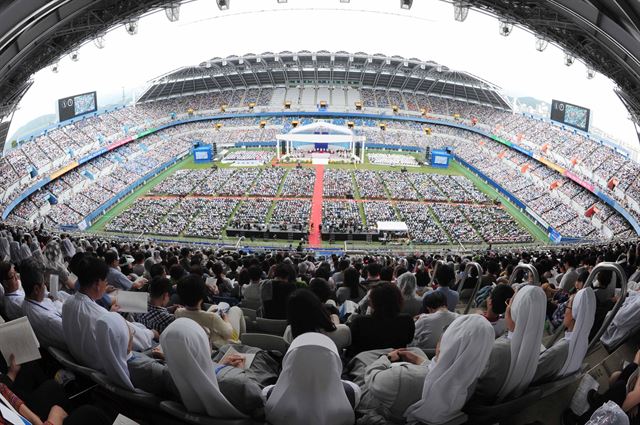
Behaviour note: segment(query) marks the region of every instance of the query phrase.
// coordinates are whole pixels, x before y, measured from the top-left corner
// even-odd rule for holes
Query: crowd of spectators
[[[553,382],[567,390],[566,378],[579,376],[601,364],[586,353],[591,342],[601,351],[632,343],[639,328],[637,318],[638,287],[633,284],[619,294],[611,274],[593,269],[603,261],[613,262],[624,256],[618,266],[625,279],[635,282],[640,269],[640,245],[627,243],[593,244],[564,248],[448,251],[444,253],[397,255],[364,253],[324,256],[314,252],[233,250],[88,235],[75,235],[0,225],[0,313],[4,321],[24,320],[31,329],[23,339],[36,337],[42,350],[54,350],[69,359],[60,364],[56,356],[20,366],[11,352],[3,366],[2,398],[16,410],[10,417],[31,423],[75,423],[110,424],[125,411],[136,421],[146,421],[158,401],[148,401],[145,409],[123,394],[143,391],[183,406],[189,417],[204,415],[221,420],[251,419],[259,423],[305,425],[312,418],[322,424],[445,422],[458,417],[467,403],[490,407],[504,400],[514,403],[530,388]],[[637,390],[627,382],[640,363],[640,355],[620,350],[620,360],[628,361],[621,373],[610,372],[608,390],[581,395],[587,407],[579,413],[568,401],[544,414],[581,424],[610,410],[626,424],[638,406]],[[82,388],[89,395],[73,403],[66,396],[84,379],[65,369],[72,362],[100,373],[109,384]],[[137,292],[147,293],[146,312],[126,315],[120,301]],[[249,326],[259,327],[263,318],[282,326],[264,331],[271,336],[268,348],[258,338],[248,343]],[[512,270],[519,264],[529,264],[537,269],[540,280]],[[481,276],[466,273],[466,264],[476,261],[486,270]],[[603,328],[604,318],[619,299],[623,306]],[[464,299],[464,293],[479,282],[477,297]],[[59,290],[52,294],[51,275],[58,276]],[[244,314],[254,310],[256,321]],[[467,305],[474,307],[469,313],[462,313]],[[526,408],[539,405],[529,399]]]

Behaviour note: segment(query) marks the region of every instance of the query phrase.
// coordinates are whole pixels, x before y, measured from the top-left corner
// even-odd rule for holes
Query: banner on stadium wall
[[[595,187],[591,184],[585,181],[573,173],[567,170],[565,170],[564,175],[568,178],[590,191],[590,192],[595,193]]]
[[[562,241],[562,237],[560,233],[556,231],[553,227],[549,226],[548,229],[548,233],[550,240],[554,243],[559,243]]]
[[[61,168],[51,174],[50,174],[49,178],[50,180],[54,180],[61,176],[61,175],[65,174],[78,166],[80,164],[76,161],[74,161],[63,167]]]
[[[113,150],[119,147],[129,143],[134,140],[133,137],[129,137],[115,142],[111,144],[106,147],[106,150],[109,151]]]
[[[565,170],[566,169],[538,155],[533,155],[534,159],[535,159],[542,163],[549,168],[553,169],[561,174],[563,174]]]
[[[541,225],[545,228],[546,228],[550,227],[548,223],[540,216],[534,211],[529,207],[527,206],[525,209],[526,213],[527,213],[532,217]]]

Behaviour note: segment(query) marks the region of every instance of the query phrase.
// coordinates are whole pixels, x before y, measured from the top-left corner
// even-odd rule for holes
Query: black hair
[[[170,277],[175,281],[177,281],[181,279],[185,276],[186,272],[183,266],[179,264],[175,264],[170,267],[169,272]]]
[[[95,284],[100,280],[105,280],[109,271],[109,267],[106,262],[94,257],[84,256],[77,264],[75,273],[78,277],[79,284],[81,288],[87,288]]]
[[[500,284],[494,287],[489,296],[492,302],[492,310],[494,314],[499,315],[503,314],[506,310],[506,301],[514,296],[515,291],[510,285],[504,284]]]
[[[151,266],[149,272],[151,278],[162,277],[165,272],[165,266],[159,263],[156,263]]]
[[[590,274],[587,270],[582,270],[577,279],[577,281],[579,281],[585,284]]]
[[[133,255],[134,261],[137,263],[143,261],[145,258],[145,254],[141,251],[137,251],[133,253]]]
[[[257,281],[261,280],[262,276],[262,268],[258,265],[253,264],[255,265],[251,265],[248,269],[249,277],[251,281]]]
[[[380,274],[380,279],[383,281],[391,281],[393,278],[393,274],[394,270],[392,267],[386,266],[381,269]]]
[[[374,263],[369,263],[366,267],[367,276],[368,278],[372,276],[379,276],[381,272],[381,268],[380,264],[373,262]]]
[[[343,286],[350,288],[350,293],[349,298],[354,299],[358,297],[360,282],[360,274],[358,270],[353,267],[349,267],[344,271],[344,275]]]
[[[402,294],[397,286],[388,282],[380,282],[371,289],[369,293],[369,304],[374,310],[373,315],[380,317],[396,317],[402,308],[403,302]]]
[[[424,295],[422,303],[422,308],[424,313],[428,312],[427,308],[431,309],[436,310],[442,307],[447,306],[447,299],[443,292],[439,291],[432,291]]]
[[[44,282],[44,275],[40,265],[34,259],[30,258],[21,263],[20,276],[21,283],[26,295],[28,296],[32,295],[34,290],[36,286],[42,285]]]
[[[287,264],[283,262],[282,262],[276,265],[274,272],[274,277],[284,280],[290,281],[291,267]]]
[[[287,320],[291,327],[292,334],[293,338],[308,332],[315,332],[322,330],[329,332],[336,330],[336,326],[331,320],[328,312],[320,300],[314,293],[307,289],[296,289],[289,297],[287,304]]]
[[[118,255],[115,251],[111,250],[109,250],[104,253],[104,262],[110,266],[114,261],[118,260]]]
[[[171,281],[167,278],[160,277],[156,277],[151,280],[149,287],[149,293],[151,298],[159,298],[166,293],[170,292],[171,286]]]
[[[9,280],[9,274],[13,265],[9,262],[0,262],[0,281],[4,282],[8,280]]]
[[[195,307],[198,303],[200,301],[205,299],[207,290],[204,279],[200,276],[195,274],[190,274],[180,279],[177,285],[177,292],[180,298],[181,303],[189,307]]]
[[[437,266],[435,274],[434,279],[439,286],[444,287],[448,287],[452,286],[455,282],[455,274],[452,268],[445,264],[441,264]]]
[[[330,287],[326,279],[316,277],[311,280],[309,284],[309,289],[319,298],[321,302],[325,302],[331,298],[332,292]]]

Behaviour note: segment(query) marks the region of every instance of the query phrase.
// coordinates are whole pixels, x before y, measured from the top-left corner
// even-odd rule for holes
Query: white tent
[[[377,228],[378,232],[408,232],[408,228],[405,222],[397,221],[379,221],[375,224],[377,224]]]

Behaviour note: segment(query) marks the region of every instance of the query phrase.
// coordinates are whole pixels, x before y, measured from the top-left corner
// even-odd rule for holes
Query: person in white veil
[[[8,262],[11,258],[10,253],[10,246],[8,238],[3,236],[4,237],[0,237],[0,261]]]
[[[220,390],[211,358],[211,351],[208,338],[203,328],[194,321],[186,318],[178,318],[164,330],[160,338],[160,343],[162,347],[170,374],[180,394],[181,400],[189,412],[206,414],[212,417],[229,419],[242,418],[246,417],[227,400]]]
[[[113,312],[108,312],[100,317],[96,322],[95,335],[98,348],[98,353],[101,358],[100,363],[105,373],[113,382],[122,387],[134,391],[134,386],[131,381],[127,364],[128,351],[130,353],[132,343],[130,334],[125,319],[117,313]]]
[[[32,257],[32,252],[27,243],[23,242],[20,247],[20,257],[21,261],[24,261]]]
[[[293,341],[284,358],[282,371],[275,385],[266,387],[262,392],[267,398],[265,406],[266,421],[272,425],[350,425],[355,423],[354,407],[359,403],[359,389],[355,384],[341,380],[342,364],[335,343],[328,337],[319,333],[309,332],[298,336]]]
[[[569,375],[579,370],[586,353],[589,341],[589,335],[595,319],[596,305],[596,298],[592,288],[583,288],[573,295],[567,304],[563,323],[566,328],[565,336],[541,354],[533,383],[538,384]]]
[[[10,258],[11,262],[15,265],[19,265],[21,261],[22,257],[21,256],[21,247],[18,241],[14,240],[10,242]]]
[[[460,411],[469,398],[473,387],[489,358],[494,340],[493,328],[486,319],[478,315],[467,315],[456,318],[443,334],[439,347],[439,351],[433,361],[428,365],[429,370],[424,381],[421,399],[407,408],[405,415],[408,423],[422,422],[428,424],[441,424],[453,419]]]
[[[622,306],[613,319],[600,339],[601,342],[611,351],[640,329],[640,291],[629,290]]]
[[[502,337],[495,340],[489,361],[479,380],[474,397],[488,401],[503,400],[509,397],[517,397],[528,387],[534,377],[537,367],[540,354],[546,307],[546,296],[540,287],[532,285],[525,285],[517,291],[507,306],[505,317],[508,333]]]

